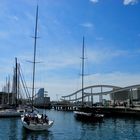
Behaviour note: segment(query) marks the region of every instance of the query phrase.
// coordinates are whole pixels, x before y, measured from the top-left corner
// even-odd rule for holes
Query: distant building
[[[133,90],[133,100],[140,101],[140,88]]]
[[[38,99],[39,98],[44,97],[44,88],[40,88],[37,94]]]
[[[41,107],[46,106],[50,104],[50,97],[46,97],[48,96],[45,94],[44,88],[40,88],[34,101],[34,105],[38,107]]]
[[[11,105],[16,104],[16,94],[14,93],[12,93],[0,92],[0,104],[7,104]]]
[[[37,97],[39,98],[35,98],[35,105],[44,105],[50,103],[50,97]]]
[[[117,92],[110,94],[110,96],[111,100],[124,101],[128,99],[129,99],[129,97],[130,91],[126,90],[118,92]]]
[[[110,94],[111,101],[116,103],[119,102],[127,102],[129,105],[131,101],[136,104],[140,104],[140,88],[135,88],[137,89],[130,90],[126,90],[118,92],[117,92]]]

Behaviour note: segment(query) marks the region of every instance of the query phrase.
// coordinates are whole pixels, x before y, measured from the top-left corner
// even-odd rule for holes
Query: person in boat
[[[30,119],[28,115],[26,114],[24,118],[24,120],[29,126],[30,122]]]
[[[48,123],[49,119],[48,121],[48,116],[45,114],[44,122]]]
[[[35,122],[38,123],[39,123],[39,119],[37,115],[35,117]]]
[[[41,116],[41,120],[43,120],[43,113]]]
[[[36,117],[35,119],[36,116],[36,113],[34,112],[33,111],[30,115],[32,121],[35,121]]]

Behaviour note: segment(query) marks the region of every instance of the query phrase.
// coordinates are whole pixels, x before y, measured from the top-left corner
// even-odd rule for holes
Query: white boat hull
[[[16,110],[9,110],[11,109],[7,110],[9,109],[0,111],[0,117],[20,117],[23,113],[24,112],[20,112]]]
[[[27,129],[33,131],[42,131],[47,130],[53,125],[54,121],[50,121],[49,119],[48,123],[36,123],[30,122],[28,125],[28,123],[24,121],[24,115],[21,119],[23,126]]]

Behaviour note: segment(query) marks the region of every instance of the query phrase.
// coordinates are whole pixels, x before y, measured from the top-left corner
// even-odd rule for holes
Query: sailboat
[[[102,120],[104,116],[103,114],[99,114],[99,113],[92,109],[87,108],[89,107],[84,107],[84,65],[85,55],[84,51],[85,53],[84,41],[85,43],[84,38],[83,36],[83,40],[82,53],[82,105],[81,109],[80,107],[78,111],[74,111],[74,115],[77,120],[84,121],[91,121],[93,122],[100,121]]]
[[[38,16],[38,6],[37,4],[36,15],[36,22],[35,27],[34,46],[34,52],[33,67],[33,77],[32,92],[32,111],[30,112],[26,112],[22,115],[21,116],[21,120],[24,127],[29,130],[34,131],[39,131],[48,130],[48,128],[49,128],[53,125],[54,121],[48,119],[47,115],[46,114],[44,115],[45,114],[40,115],[38,111],[34,109],[33,105],[34,97],[34,93],[35,85],[34,87],[35,83],[34,85],[35,81],[35,72],[36,56],[36,48],[37,36],[37,32]]]
[[[17,62],[17,58],[15,58],[16,62],[15,60],[16,64],[15,62],[16,65],[14,69],[13,82],[13,87],[12,87],[13,89],[10,94],[10,76],[8,82],[6,77],[6,84],[3,89],[2,100],[2,104],[0,108],[0,117],[19,117],[23,114],[24,110],[25,109],[21,107],[23,106],[19,106],[18,101],[18,93],[19,95],[18,91],[19,77],[19,71]],[[7,96],[4,96],[5,95]]]

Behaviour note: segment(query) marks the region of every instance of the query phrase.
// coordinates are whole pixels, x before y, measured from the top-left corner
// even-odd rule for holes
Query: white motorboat
[[[23,111],[14,109],[3,109],[5,110],[1,110],[0,113],[0,117],[20,117],[23,113]]]

